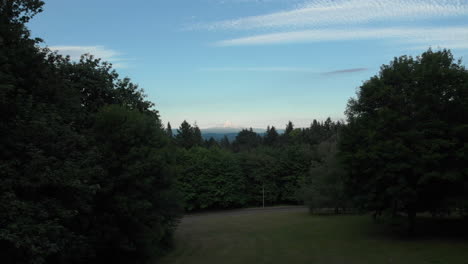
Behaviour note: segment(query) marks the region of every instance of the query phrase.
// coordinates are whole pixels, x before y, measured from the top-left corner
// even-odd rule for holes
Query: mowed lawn
[[[291,264],[298,263],[337,264],[394,263],[403,264],[430,263],[451,264],[468,264],[468,239],[445,235],[418,236],[414,238],[409,238],[400,233],[390,232],[385,225],[374,224],[369,216],[339,215],[311,215],[303,208],[296,208],[288,210],[245,210],[217,213],[202,214],[185,217],[179,227],[175,235],[175,249],[160,261],[164,264],[208,264],[213,263],[220,264],[239,263],[243,264],[258,263],[272,263]]]

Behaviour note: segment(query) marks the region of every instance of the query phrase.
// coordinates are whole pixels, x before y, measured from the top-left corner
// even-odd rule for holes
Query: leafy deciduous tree
[[[404,56],[395,59],[388,65],[382,66],[379,75],[373,77],[361,86],[356,98],[349,101],[347,109],[348,125],[344,130],[341,150],[344,163],[349,174],[347,180],[348,186],[360,200],[364,207],[377,211],[388,209],[394,212],[404,212],[408,215],[409,229],[413,231],[416,212],[434,210],[450,197],[463,197],[463,188],[468,178],[466,167],[468,155],[467,150],[468,121],[462,113],[468,112],[468,73],[461,63],[454,60],[450,51],[444,50],[435,52],[429,50],[416,58]]]

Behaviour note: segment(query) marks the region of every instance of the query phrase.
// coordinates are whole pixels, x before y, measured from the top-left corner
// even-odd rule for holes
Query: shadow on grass
[[[430,239],[434,238],[435,239],[468,240],[468,219],[459,217],[441,218],[435,218],[426,216],[422,216],[417,218],[416,224],[416,228],[414,236],[416,238]]]
[[[373,224],[367,226],[369,227],[368,234],[385,236],[389,238],[408,240],[431,240],[468,241],[468,219],[459,217],[439,218],[435,218],[428,216],[418,216],[416,220],[416,224],[414,232],[410,234],[408,231],[408,223],[406,217],[402,217],[382,219],[376,222],[372,221],[372,217],[369,215],[370,220]]]
[[[348,228],[353,228],[355,232],[370,238],[384,238],[398,240],[438,240],[461,241],[468,241],[468,218],[458,217],[449,217],[443,218],[437,217],[433,217],[426,215],[419,215],[416,220],[416,227],[414,233],[408,234],[408,225],[407,218],[403,216],[393,217],[381,217],[374,221],[371,214],[360,214],[352,212],[337,214],[330,210],[320,210],[309,214],[317,217],[330,218],[341,218],[347,216],[356,216],[356,223],[348,223]],[[349,219],[347,221],[353,222],[353,220]]]

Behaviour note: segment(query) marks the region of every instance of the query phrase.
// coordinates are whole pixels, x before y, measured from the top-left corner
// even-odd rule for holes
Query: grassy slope
[[[369,216],[313,216],[304,211],[275,211],[241,214],[208,214],[204,216],[192,216],[184,219],[176,233],[176,249],[163,259],[161,263],[166,264],[187,263],[194,264],[201,263],[206,264],[215,263],[219,264],[240,263],[244,264],[255,263],[317,263],[321,264],[334,263],[352,264],[377,263],[392,263],[405,264],[428,263],[459,264],[468,263],[468,240],[457,240],[453,238],[407,239],[401,236],[389,234],[381,225],[377,225],[372,222]]]

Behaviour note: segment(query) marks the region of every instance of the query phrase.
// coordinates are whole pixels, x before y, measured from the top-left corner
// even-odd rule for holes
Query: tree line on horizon
[[[151,263],[171,248],[173,233],[184,211],[231,208],[251,206],[305,203],[313,212],[325,207],[341,212],[351,208],[367,213],[395,218],[406,217],[409,230],[415,230],[417,213],[430,213],[436,216],[447,215],[468,216],[468,107],[468,71],[448,50],[428,51],[417,57],[403,56],[396,58],[363,84],[347,104],[346,123],[329,120],[322,122],[314,121],[308,128],[295,128],[290,121],[282,134],[271,126],[263,136],[248,128],[240,131],[234,140],[203,140],[199,127],[183,122],[174,136],[169,125],[165,128],[153,103],[147,100],[143,91],[128,78],[120,78],[110,64],[85,54],[77,62],[40,46],[41,39],[32,39],[26,24],[33,16],[42,11],[43,0],[0,0],[0,242],[2,263]]]
[[[179,171],[177,181],[184,200],[185,209],[189,211],[204,209],[219,209],[252,206],[283,204],[300,204],[304,202],[300,195],[301,189],[307,181],[310,169],[322,163],[324,157],[328,152],[323,150],[317,151],[317,145],[336,145],[337,135],[344,124],[327,119],[323,122],[313,121],[308,128],[294,128],[293,122],[288,122],[283,133],[279,134],[274,126],[268,127],[265,133],[261,134],[255,132],[251,129],[242,129],[231,143],[226,136],[217,142],[212,138],[204,140],[198,127],[183,121],[174,136],[169,122],[166,129],[167,135],[171,138],[174,145]]]

